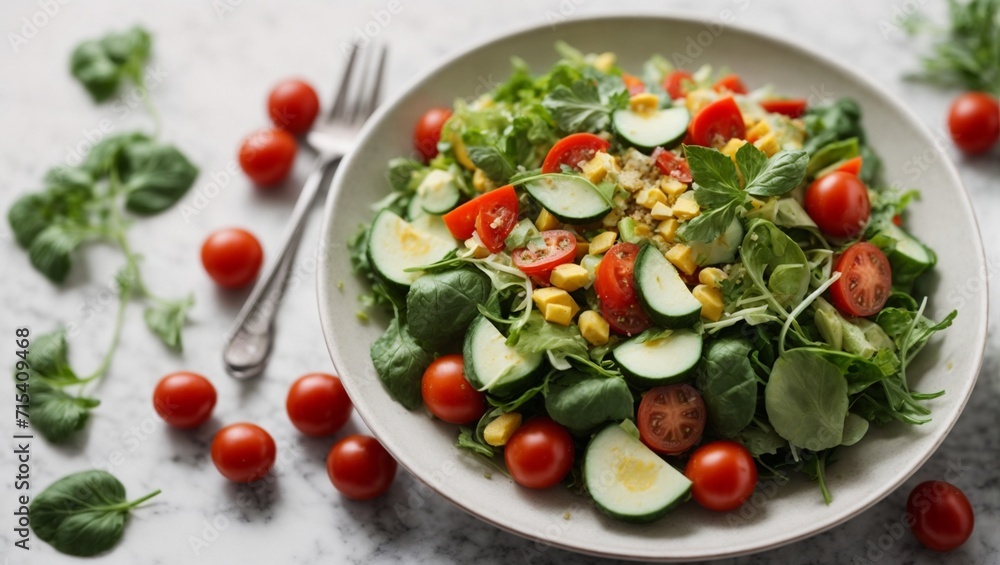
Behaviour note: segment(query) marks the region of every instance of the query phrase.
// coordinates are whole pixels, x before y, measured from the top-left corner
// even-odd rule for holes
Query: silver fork
[[[256,285],[236,318],[223,353],[226,372],[231,376],[240,379],[255,377],[262,373],[267,364],[273,347],[275,318],[308,214],[322,188],[328,184],[329,176],[335,171],[341,160],[353,147],[360,128],[379,104],[387,51],[385,47],[359,55],[360,49],[355,43],[351,48],[335,99],[329,111],[307,134],[305,143],[317,153],[316,162],[299,195],[284,233],[280,253]],[[358,65],[359,58],[365,59],[365,63]]]

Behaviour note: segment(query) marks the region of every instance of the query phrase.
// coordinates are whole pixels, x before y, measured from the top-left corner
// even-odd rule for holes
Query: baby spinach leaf
[[[847,446],[854,445],[862,439],[869,429],[869,422],[860,416],[853,413],[848,413],[844,425],[844,436],[841,445]]]
[[[802,148],[812,156],[829,144],[856,137],[859,147],[859,152],[864,162],[859,176],[865,184],[871,186],[877,183],[881,167],[881,160],[867,144],[865,134],[861,124],[862,115],[860,107],[855,101],[849,98],[841,98],[827,105],[810,107],[803,117],[806,128],[806,140]]]
[[[766,454],[775,455],[779,450],[788,447],[788,442],[780,436],[772,429],[765,430],[755,426],[748,426],[740,432],[738,437],[743,444],[751,453],[755,457],[759,457]]]
[[[563,326],[546,321],[540,313],[535,310],[529,314],[528,320],[517,335],[517,341],[513,345],[518,352],[525,354],[547,352],[558,357],[564,358],[569,355],[588,357],[588,349],[587,344],[576,325]]]
[[[378,376],[392,397],[405,407],[412,410],[422,405],[421,384],[422,375],[433,359],[432,355],[424,350],[409,333],[404,323],[397,317],[392,320],[384,334],[371,345],[370,354]]]
[[[170,207],[184,195],[192,185],[198,173],[198,169],[174,146],[155,142],[132,143],[124,148],[122,156],[122,179],[126,192],[126,206],[130,211],[140,214],[156,214]]]
[[[105,101],[114,95],[124,79],[130,80],[139,87],[142,83],[142,75],[143,67],[149,57],[151,42],[148,32],[137,26],[119,33],[111,33],[99,39],[86,41],[77,46],[71,55],[70,68],[73,75],[88,91],[93,99],[98,102]]]
[[[545,399],[545,407],[551,418],[576,433],[586,433],[606,421],[620,421],[634,416],[634,399],[628,386],[622,378],[611,378],[593,377],[579,373],[569,373],[550,383]]]
[[[91,397],[73,396],[61,389],[49,384],[46,380],[35,375],[31,379],[31,404],[30,419],[32,428],[38,431],[51,443],[62,443],[68,440],[77,432],[83,429],[89,419],[91,410],[99,405],[100,401]]]
[[[32,500],[29,511],[32,517],[32,528],[40,539],[48,543],[61,553],[84,557],[93,556],[113,548],[122,537],[126,520],[130,510],[160,493],[159,489],[134,501],[127,501],[125,489],[121,482],[105,471],[91,470],[68,475],[50,485]]]
[[[186,320],[188,311],[194,304],[194,296],[190,295],[178,300],[165,300],[156,302],[151,306],[147,307],[144,312],[144,319],[149,329],[160,338],[163,343],[170,348],[179,351],[183,351],[181,332]]]
[[[490,295],[491,287],[488,278],[479,272],[467,269],[455,269],[426,275],[417,279],[411,286],[406,298],[407,319],[410,333],[417,341],[431,348],[440,348],[462,337],[472,320],[479,314],[478,305],[486,302]]]
[[[789,350],[776,361],[765,389],[765,406],[769,421],[779,435],[794,445],[814,451],[835,447],[843,441],[844,424],[848,409],[848,388],[847,381],[836,366],[810,351]]]
[[[710,424],[721,437],[733,438],[752,421],[757,406],[757,384],[755,374],[750,364],[749,355],[753,348],[750,342],[741,338],[730,337],[715,340],[708,346],[703,363],[698,372],[696,382],[705,403]]]

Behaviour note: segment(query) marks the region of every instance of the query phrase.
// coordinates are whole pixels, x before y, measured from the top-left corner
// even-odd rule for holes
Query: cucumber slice
[[[744,237],[744,229],[739,219],[734,219],[726,230],[711,242],[688,242],[696,262],[700,266],[707,266],[734,262],[739,247]]]
[[[457,247],[457,242],[444,222],[441,216],[425,213],[410,222],[413,227],[419,231],[435,236],[443,240],[453,243],[453,246]]]
[[[682,328],[691,326],[700,319],[702,305],[692,294],[676,269],[654,245],[646,245],[640,251],[635,262],[634,270],[637,293],[641,303],[646,311],[657,324],[667,328]]]
[[[423,273],[419,271],[409,272],[405,269],[429,264],[441,259],[456,247],[454,238],[445,239],[404,220],[390,210],[381,210],[374,219],[369,236],[368,255],[374,269],[385,280],[396,285],[407,287]]]
[[[611,211],[611,204],[592,182],[581,176],[557,173],[533,176],[523,183],[525,190],[547,210],[562,222],[575,225],[591,223],[604,217]]]
[[[413,199],[418,199],[421,207],[425,212],[439,215],[448,212],[458,204],[461,194],[455,179],[451,173],[436,169],[429,172],[417,188]]]
[[[587,489],[598,508],[611,517],[625,521],[643,523],[652,522],[661,518],[677,505],[689,499],[692,482],[680,472],[668,464],[640,441],[625,431],[617,424],[610,424],[594,436],[586,450],[584,464],[584,479]]]
[[[476,389],[501,397],[508,396],[522,392],[535,385],[542,375],[539,370],[543,359],[543,353],[522,354],[512,347],[506,344],[506,337],[500,333],[489,319],[480,315],[471,323],[465,338],[463,350],[465,376]]]
[[[925,245],[896,225],[889,223],[870,239],[871,243],[882,249],[890,263],[894,285],[909,285],[921,274],[935,265],[937,261],[936,254]]]
[[[613,350],[613,354],[627,380],[635,387],[649,387],[669,384],[685,380],[686,376],[700,360],[702,351],[702,337],[691,330],[680,329],[663,338],[642,341],[639,335],[623,343]]]
[[[651,150],[658,146],[668,148],[675,146],[685,137],[691,116],[685,107],[673,107],[642,114],[626,109],[616,110],[612,116],[614,127],[617,133],[631,145],[640,149]]]

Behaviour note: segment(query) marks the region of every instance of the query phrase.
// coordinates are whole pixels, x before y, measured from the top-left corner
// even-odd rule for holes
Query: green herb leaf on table
[[[128,79],[141,88],[143,82],[142,71],[151,50],[151,39],[148,32],[137,26],[127,31],[109,34],[97,40],[89,40],[82,43],[71,54],[70,68],[73,76],[79,80],[95,101],[101,102],[109,99],[117,92],[123,80]]]
[[[115,546],[123,535],[126,519],[132,509],[160,493],[159,489],[134,501],[127,501],[125,488],[119,480],[105,471],[89,470],[66,476],[50,485],[32,500],[29,510],[32,518],[32,528],[39,537],[61,553],[83,557],[93,556],[109,550]]]
[[[87,231],[68,222],[52,223],[34,238],[29,248],[29,258],[33,267],[54,283],[61,283],[66,279],[72,264],[71,253],[92,234]]]
[[[126,193],[126,207],[134,213],[147,215],[159,213],[175,204],[191,187],[199,171],[175,146],[154,142],[128,144],[124,149],[122,163],[122,180]]]
[[[181,333],[187,318],[187,313],[194,304],[194,296],[190,295],[178,300],[161,300],[146,308],[143,315],[148,328],[168,347],[177,351],[183,351],[182,337]]]
[[[390,394],[405,407],[412,410],[422,405],[421,380],[424,372],[433,359],[432,355],[424,350],[410,334],[405,325],[396,317],[392,321],[383,335],[371,345],[370,353],[374,366],[379,377]]]
[[[94,398],[72,395],[36,376],[30,379],[31,399],[30,421],[33,429],[37,430],[49,441],[57,444],[65,442],[85,427],[89,419],[91,410],[99,405],[100,401]]]

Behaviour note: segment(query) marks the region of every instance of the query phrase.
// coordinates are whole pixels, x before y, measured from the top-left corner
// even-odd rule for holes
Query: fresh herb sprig
[[[906,76],[913,79],[944,87],[988,92],[1000,97],[1000,0],[970,0],[964,3],[957,0],[949,0],[949,25],[944,28],[937,28],[927,25],[921,20],[910,20],[907,30],[914,34],[926,31],[933,35],[935,40],[930,52],[921,58],[922,70]]]

